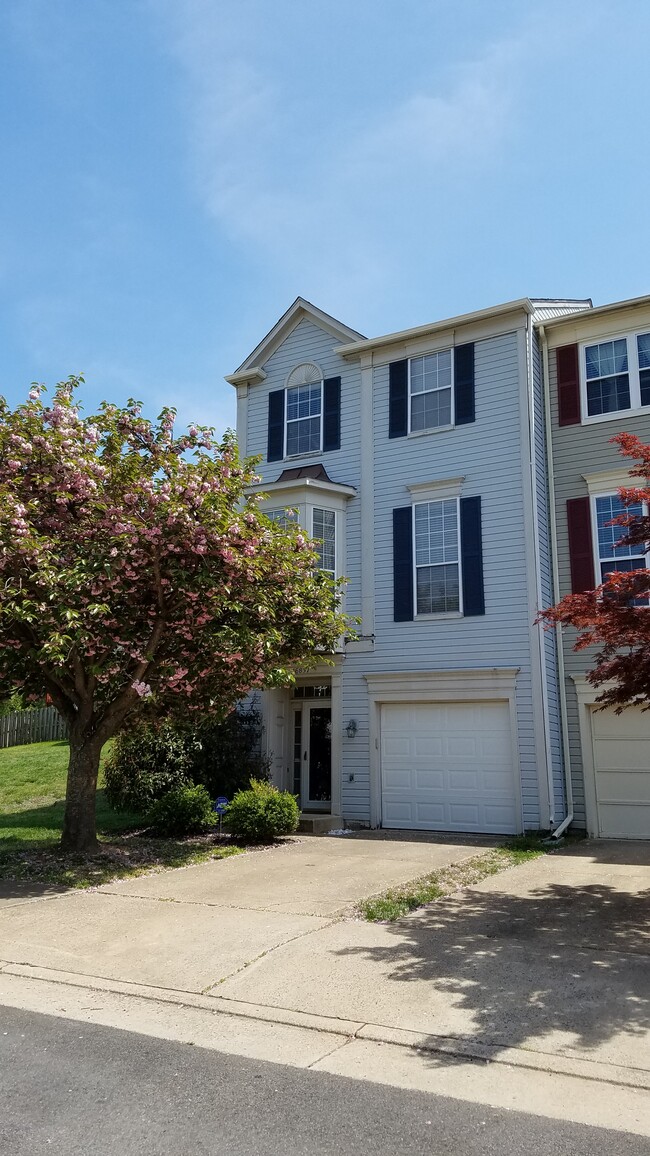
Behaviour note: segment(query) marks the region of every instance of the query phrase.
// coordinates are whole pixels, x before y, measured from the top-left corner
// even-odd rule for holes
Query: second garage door
[[[381,709],[382,826],[390,828],[496,833],[514,833],[520,830],[513,763],[509,705],[503,702],[424,704],[385,704]]]
[[[650,839],[650,713],[637,708],[628,708],[618,715],[612,710],[591,710],[591,720],[597,817],[597,833],[600,837]]]

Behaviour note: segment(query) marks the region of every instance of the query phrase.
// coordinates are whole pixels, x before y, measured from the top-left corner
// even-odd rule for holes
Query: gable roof
[[[309,319],[326,331],[338,342],[344,342],[364,340],[362,335],[323,311],[305,299],[299,296],[233,374],[224,379],[234,386],[248,382],[260,382],[267,376],[261,367],[304,318]]]

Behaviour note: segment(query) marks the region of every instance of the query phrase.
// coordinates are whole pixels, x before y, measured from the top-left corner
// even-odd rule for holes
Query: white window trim
[[[283,460],[290,460],[312,456],[323,452],[324,412],[324,379],[321,378],[320,383],[315,382],[305,382],[285,387],[284,412],[284,427]],[[289,390],[304,388],[312,388],[319,384],[320,392],[320,413],[319,418],[320,424],[318,448],[289,454],[288,449],[288,427],[290,423],[294,424],[300,421],[311,420],[307,418],[288,419],[288,394]]]
[[[642,407],[640,399],[640,376],[637,337],[650,332],[650,327],[611,335],[596,336],[579,344],[579,367],[581,414],[581,424],[594,424],[650,413],[650,405]],[[616,410],[606,414],[589,415],[587,397],[586,348],[618,340],[626,340],[628,356],[628,372],[630,395],[630,408]]]
[[[455,360],[455,350],[453,346],[440,349],[432,350],[408,357],[407,392],[408,415],[407,424],[407,437],[417,437],[451,430],[455,428],[455,395],[454,382]],[[450,383],[451,397],[451,422],[444,425],[434,426],[419,430],[411,430],[411,404],[412,400],[411,387],[411,366],[413,360],[450,352],[451,364],[451,379]],[[425,392],[441,392],[438,390],[430,390]]]
[[[602,560],[599,552],[598,529],[596,503],[599,498],[619,497],[616,488],[599,491],[590,491],[590,507],[592,538],[592,548],[594,559],[594,575],[597,580],[596,586],[601,585],[603,581],[601,567]],[[644,553],[646,568],[650,570],[650,551]],[[642,502],[644,515],[648,513],[648,503]],[[625,533],[625,528],[620,526],[621,538]]]
[[[456,495],[441,497],[437,493],[436,496],[425,500],[416,501],[412,502],[412,538],[413,576],[413,604],[414,620],[434,620],[462,618],[464,613],[463,602],[460,518],[460,498]],[[416,558],[415,513],[416,507],[422,505],[428,505],[436,501],[455,500],[457,515],[458,572],[459,590],[459,607],[457,611],[426,612],[418,613],[417,604],[417,574],[418,566]],[[454,563],[429,564],[432,565],[453,565]]]
[[[317,568],[327,574],[331,574],[335,580],[340,577],[338,565],[338,560],[340,551],[338,537],[339,539],[339,518],[335,509],[324,505],[313,505],[310,507],[311,523],[311,540],[317,540],[317,536],[314,531],[314,516],[317,509],[327,513],[333,514],[334,518],[334,569],[332,570],[320,566]]]

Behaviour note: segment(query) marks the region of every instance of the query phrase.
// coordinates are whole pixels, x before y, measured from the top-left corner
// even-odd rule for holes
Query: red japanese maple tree
[[[14,410],[0,397],[0,683],[5,691],[19,690],[33,699],[48,695],[69,725],[70,751],[62,847],[84,853],[96,847],[95,797],[101,747],[130,717],[152,708],[159,717],[186,717],[189,712],[225,713],[250,687],[288,683],[295,667],[308,668],[333,649],[346,628],[330,579],[315,569],[315,553],[297,526],[282,527],[266,518],[246,490],[256,479],[253,460],[241,463],[232,433],[218,443],[208,427],[192,426],[181,436],[174,436],[174,410],[164,409],[156,424],[142,418],[140,405],[131,400],[124,409],[104,403],[96,416],[83,418],[74,399],[80,378],[59,385],[49,405],[38,385],[31,388],[28,401]]]
[[[650,569],[639,569],[626,572],[613,571],[595,590],[565,596],[557,605],[543,612],[539,618],[549,625],[558,623],[575,628],[578,632],[574,648],[579,651],[594,646],[601,647],[586,678],[595,686],[604,687],[597,701],[604,706],[614,706],[619,714],[624,707],[636,704],[650,710]],[[635,459],[637,464],[630,469],[631,479],[640,478],[643,484],[621,488],[617,493],[626,508],[642,503],[645,511],[650,504],[650,447],[633,435],[623,433],[612,439],[625,457]],[[627,512],[613,520],[622,527],[619,545],[642,545],[646,551],[650,548],[650,515]]]

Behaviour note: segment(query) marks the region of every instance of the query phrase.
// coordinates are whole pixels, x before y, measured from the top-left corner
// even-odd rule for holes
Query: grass
[[[228,857],[242,851],[227,838],[213,835],[163,839],[148,836],[142,815],[115,812],[108,804],[101,783],[97,793],[97,823],[100,851],[93,857],[64,855],[58,847],[63,821],[68,745],[64,740],[0,749],[0,879],[75,887],[85,887],[148,871]]]
[[[542,843],[539,837],[525,836],[502,846],[498,846],[458,864],[449,865],[400,887],[389,890],[360,904],[358,911],[366,920],[374,922],[392,922],[423,906],[465,887],[473,885],[488,877],[542,855],[548,850]]]

